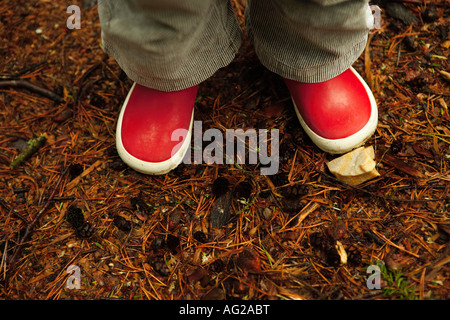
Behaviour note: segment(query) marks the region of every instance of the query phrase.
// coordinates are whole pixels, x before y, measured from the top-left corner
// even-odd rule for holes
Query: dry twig
[[[25,89],[31,92],[39,94],[52,100],[56,102],[60,103],[64,101],[64,98],[57,94],[49,90],[42,87],[36,85],[26,80],[3,80],[5,81],[0,81],[0,89],[9,88]]]

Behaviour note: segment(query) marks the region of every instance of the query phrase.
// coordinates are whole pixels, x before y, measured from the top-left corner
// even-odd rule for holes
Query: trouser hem
[[[195,60],[191,60],[185,67],[183,73],[190,76],[175,79],[168,77],[152,77],[147,70],[143,70],[139,71],[132,68],[132,64],[122,58],[122,55],[116,52],[113,45],[109,44],[107,37],[103,35],[102,39],[104,51],[111,56],[113,56],[118,64],[131,80],[145,86],[156,90],[168,92],[182,90],[201,83],[213,75],[217,70],[226,66],[234,59],[239,49],[243,39],[241,30],[236,30],[231,36],[227,47],[222,50],[216,50],[221,54],[206,54],[197,56]]]
[[[285,61],[278,60],[276,55],[267,52],[262,45],[257,46],[256,52],[261,63],[268,69],[284,78],[306,83],[316,83],[326,81],[339,75],[348,69],[357,60],[364,50],[367,42],[368,37],[366,36],[352,47],[347,54],[322,64],[308,67],[300,67],[295,65],[295,61],[288,63]]]

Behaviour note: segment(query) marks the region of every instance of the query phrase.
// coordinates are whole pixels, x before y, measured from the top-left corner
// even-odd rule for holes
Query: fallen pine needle
[[[98,167],[103,163],[101,160],[98,160],[88,168],[81,173],[81,175],[80,175],[71,181],[66,185],[66,190],[70,190],[74,188],[80,181],[82,178],[88,175],[94,170]]]
[[[305,218],[319,208],[321,206],[317,203],[315,202],[311,202],[303,208],[300,212],[298,217],[297,226],[301,224]],[[284,230],[284,229],[292,220],[296,218],[296,216],[295,216],[289,220],[280,230],[280,231]]]
[[[417,258],[420,256],[412,252],[407,250],[401,246],[397,245],[388,239],[383,235],[375,230],[372,230],[373,233],[388,244],[400,250],[413,256]]]

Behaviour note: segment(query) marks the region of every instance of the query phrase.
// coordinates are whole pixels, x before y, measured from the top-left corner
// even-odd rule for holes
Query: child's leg
[[[107,53],[113,56],[130,78],[141,85],[162,91],[172,91],[184,89],[200,83],[212,75],[215,71],[231,62],[240,46],[242,38],[241,30],[229,1],[217,0],[191,0],[187,1],[173,0],[136,0],[132,1],[122,0],[99,0],[98,8],[102,31],[102,38],[104,49]]]
[[[137,171],[148,174],[163,174],[175,168],[182,160],[190,146],[194,107],[198,85],[209,77],[218,69],[225,66],[232,61],[242,41],[242,33],[229,1],[219,0],[99,0],[99,12],[104,50],[115,58],[119,65],[135,83],[130,90],[119,114],[116,132],[116,145],[118,153],[124,162]]]
[[[362,144],[374,133],[377,124],[378,114],[375,98],[366,83],[351,66],[365,48],[369,29],[373,21],[367,0],[249,0],[246,15],[249,33],[261,62],[270,70],[283,76],[291,94],[296,112],[302,126],[313,142],[324,151],[331,153],[344,153]]]

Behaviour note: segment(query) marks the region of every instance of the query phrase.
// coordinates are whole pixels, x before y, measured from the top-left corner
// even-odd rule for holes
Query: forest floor
[[[334,158],[315,147],[301,129],[283,82],[259,63],[252,46],[246,38],[235,60],[201,85],[195,108],[195,120],[202,120],[203,129],[276,128],[280,133],[280,167],[277,175],[261,176],[259,165],[183,164],[168,174],[157,176],[142,175],[126,167],[118,157],[115,147],[115,125],[121,105],[132,83],[120,69],[114,59],[101,50],[100,27],[95,2],[70,1],[81,6],[81,29],[66,29],[67,1],[5,1],[0,4],[0,238],[0,299],[450,299],[450,228],[449,209],[450,189],[449,38],[450,14],[448,1],[418,1],[380,2],[382,27],[371,31],[367,47],[354,66],[371,86],[379,106],[379,124],[375,134],[366,144],[374,146],[379,177],[355,187],[337,181],[323,164]],[[217,209],[229,210],[231,219],[218,228],[211,228],[210,213]],[[29,157],[12,168],[10,163],[29,146],[30,138],[37,144]],[[381,271],[380,289],[370,287],[371,264]],[[243,25],[244,1],[234,0],[236,14]],[[71,278],[80,276],[80,289],[71,289],[76,283],[68,282],[71,268],[75,268]],[[221,192],[232,201],[224,201]]]

